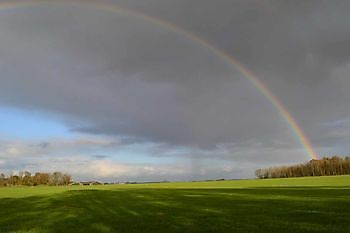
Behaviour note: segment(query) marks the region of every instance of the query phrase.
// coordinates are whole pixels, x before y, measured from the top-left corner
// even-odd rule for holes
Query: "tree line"
[[[272,167],[264,169],[258,169],[255,173],[256,177],[263,179],[268,178],[283,178],[294,177],[317,176],[322,176],[343,175],[350,174],[350,157],[348,156],[344,158],[337,156],[331,157],[325,157],[319,160],[314,159],[302,164],[287,166]]]
[[[22,171],[15,175],[11,175],[7,176],[1,172],[0,177],[0,187],[3,186],[17,186],[22,185],[27,186],[48,185],[56,186],[67,185],[71,183],[72,179],[70,175],[59,172],[47,173],[38,172],[34,174],[29,173],[31,172],[26,171]]]

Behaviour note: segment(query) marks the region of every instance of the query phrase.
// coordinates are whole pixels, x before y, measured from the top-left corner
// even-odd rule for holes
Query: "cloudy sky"
[[[152,20],[145,20],[140,14],[161,20],[193,34],[236,59],[259,78],[285,106],[298,122],[319,156],[338,154],[344,156],[350,152],[350,56],[349,1],[215,0],[143,0],[77,1],[73,4],[52,0],[58,4],[34,4],[28,7],[21,6],[20,1],[9,1],[13,7],[4,9],[0,9],[0,171],[9,174],[20,170],[69,172],[75,179],[124,180],[181,180],[254,177],[254,169],[269,166],[304,162],[311,159],[282,116],[268,99],[235,67],[227,63],[224,59],[191,38]],[[99,7],[102,3],[110,7],[118,6],[129,10],[107,11]]]

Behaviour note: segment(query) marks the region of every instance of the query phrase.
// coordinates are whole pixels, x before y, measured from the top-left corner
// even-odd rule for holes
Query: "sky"
[[[209,0],[127,0],[73,1],[51,0],[51,4],[37,3],[25,6],[19,1],[0,1],[0,172],[11,174],[21,170],[50,172],[57,171],[67,172],[77,180],[123,181],[128,180],[143,181],[253,178],[255,169],[265,167],[306,162],[312,159],[282,115],[265,95],[235,66],[188,34],[193,35],[235,59],[258,78],[284,106],[295,119],[319,156],[337,155],[346,156],[350,150],[350,30],[348,26],[350,1],[336,1]]]

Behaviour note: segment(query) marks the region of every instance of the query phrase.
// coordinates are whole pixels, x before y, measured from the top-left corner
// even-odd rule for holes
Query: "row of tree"
[[[17,173],[19,174],[6,176],[6,175],[1,173],[0,176],[0,187],[3,186],[16,186],[23,185],[27,186],[46,185],[67,185],[71,183],[72,179],[70,175],[61,173],[62,172],[44,173],[38,172],[33,175],[29,172],[27,171],[23,171],[25,172],[21,172]]]
[[[284,178],[293,177],[316,176],[322,176],[341,175],[350,174],[350,156],[344,158],[337,156],[332,157],[325,157],[319,160],[311,160],[307,163],[289,166],[274,167],[263,169],[258,169],[255,173],[257,177],[262,179],[269,178]]]

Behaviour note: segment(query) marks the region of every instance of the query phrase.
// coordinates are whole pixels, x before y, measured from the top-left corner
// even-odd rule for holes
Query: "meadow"
[[[350,232],[350,176],[334,176],[332,177],[316,177],[281,179],[223,181],[201,182],[182,182],[150,184],[109,185],[93,186],[49,187],[45,186],[35,187],[22,187],[0,188],[0,232],[22,233],[53,232],[200,232],[302,232],[332,232],[341,233]]]

